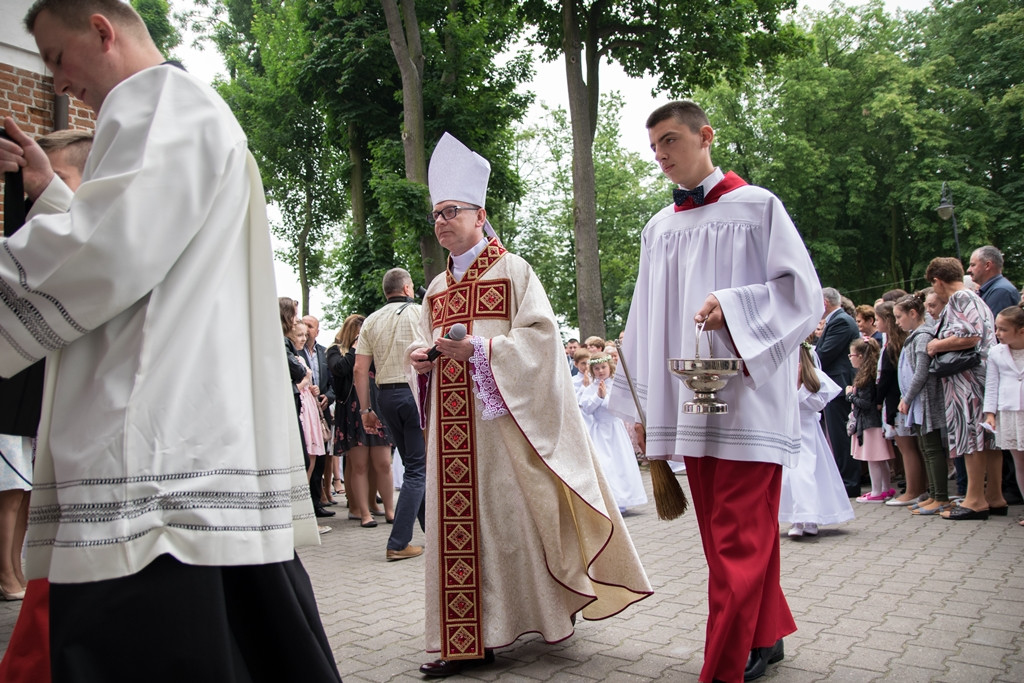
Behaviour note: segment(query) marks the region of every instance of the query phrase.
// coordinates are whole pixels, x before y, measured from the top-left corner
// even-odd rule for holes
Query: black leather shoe
[[[423,664],[419,669],[420,673],[426,676],[435,677],[445,677],[458,674],[467,669],[489,664],[493,663],[495,659],[493,650],[485,649],[485,658],[479,659],[449,660],[440,659]]]
[[[773,646],[764,648],[753,648],[750,652],[744,674],[744,681],[751,681],[759,678],[764,675],[768,664],[773,664],[781,661],[784,657],[784,651],[783,640],[779,639]]]
[[[314,512],[315,516],[319,518],[328,517],[332,517],[336,515],[335,511],[328,510],[321,506],[314,507]]]

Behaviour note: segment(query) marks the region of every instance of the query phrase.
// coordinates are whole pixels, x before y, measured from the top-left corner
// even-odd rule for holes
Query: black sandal
[[[970,520],[987,520],[989,517],[989,509],[978,511],[973,510],[963,506],[959,506],[949,512],[945,519],[957,521]]]

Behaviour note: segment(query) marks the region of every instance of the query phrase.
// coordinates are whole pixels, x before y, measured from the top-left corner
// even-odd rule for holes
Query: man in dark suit
[[[841,295],[836,289],[829,287],[822,290],[825,308],[825,325],[815,348],[823,371],[842,388],[852,385],[854,373],[849,357],[850,344],[861,336],[854,320],[840,307]],[[852,458],[850,451],[851,443],[846,427],[851,405],[841,393],[824,408],[824,427],[848,496],[855,497],[860,495],[861,464]]]
[[[301,350],[313,374],[314,391],[329,425],[333,431],[333,421],[328,406],[333,404],[335,399],[326,358],[326,348],[315,341],[319,332],[319,320],[313,316],[307,315],[302,318],[302,322],[306,324],[308,331],[306,346]],[[327,458],[316,458],[310,482],[311,494],[315,510],[322,506],[323,488],[323,479]]]

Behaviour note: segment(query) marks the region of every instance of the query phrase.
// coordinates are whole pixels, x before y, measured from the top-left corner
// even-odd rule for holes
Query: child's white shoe
[[[800,537],[804,535],[805,531],[805,525],[802,523],[794,523],[788,531],[788,536],[793,537]]]

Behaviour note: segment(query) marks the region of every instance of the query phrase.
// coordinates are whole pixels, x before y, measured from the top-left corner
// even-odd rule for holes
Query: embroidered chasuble
[[[466,363],[442,356],[431,373],[427,392],[419,397],[427,426],[426,649],[450,660],[484,657],[484,649],[505,646],[527,632],[539,632],[548,643],[563,640],[574,632],[569,616],[581,610],[586,619],[608,618],[651,593],[650,586],[598,465],[575,398],[556,323],[542,286],[528,264],[492,239],[457,283],[449,269],[429,285],[417,342],[409,349],[428,347],[456,323],[465,324],[477,351]]]

